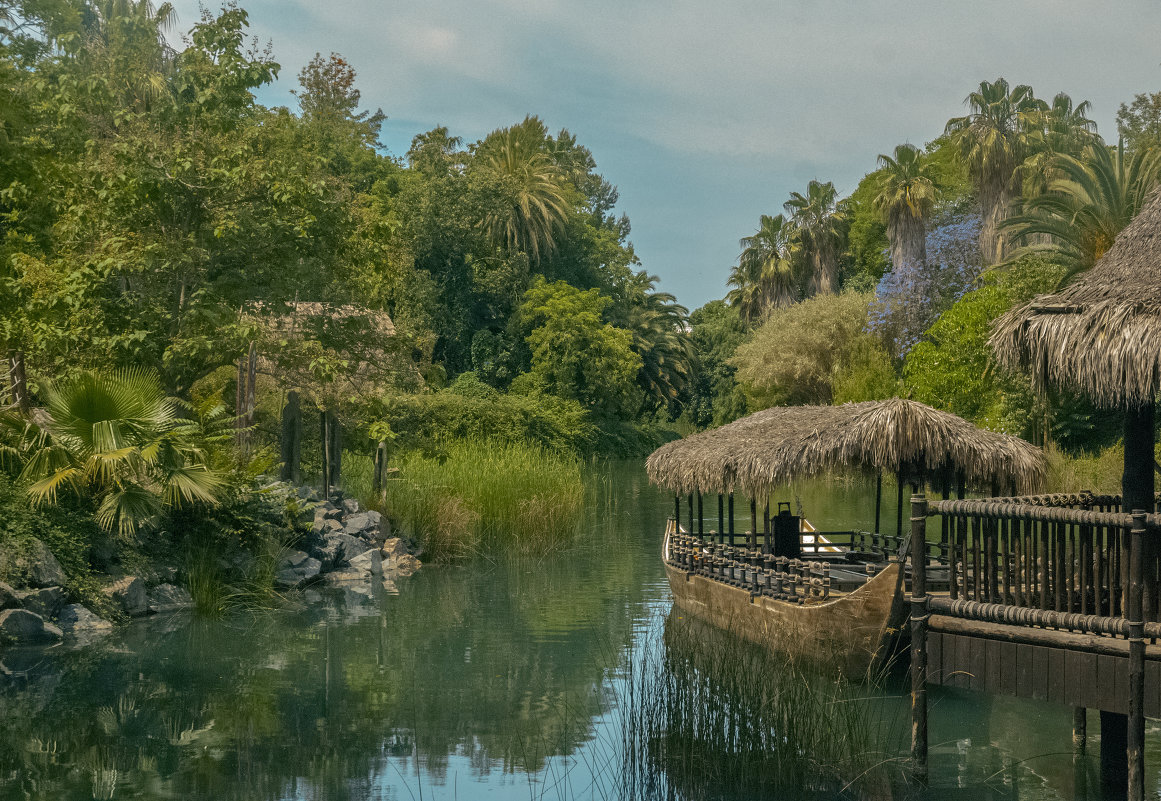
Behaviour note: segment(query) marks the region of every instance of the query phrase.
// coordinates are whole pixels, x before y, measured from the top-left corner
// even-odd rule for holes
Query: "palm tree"
[[[1030,252],[1039,253],[1065,266],[1068,271],[1062,283],[1092,266],[1106,252],[1120,232],[1139,212],[1148,196],[1161,182],[1161,152],[1156,149],[1141,150],[1126,158],[1123,141],[1114,149],[1098,143],[1085,148],[1083,159],[1059,153],[1052,159],[1050,180],[1045,193],[1025,201],[1021,213],[1007,220],[1004,225],[1014,238],[1042,236],[1048,241],[1022,248],[1015,256]]]
[[[574,190],[566,174],[547,151],[543,125],[536,117],[529,117],[521,124],[493,132],[481,145],[478,157],[500,180],[502,200],[485,213],[482,224],[487,234],[498,247],[525,253],[534,265],[555,251],[574,204]]]
[[[1035,111],[1025,115],[1026,131],[1029,145],[1034,152],[1026,159],[1020,170],[1025,195],[1032,196],[1045,192],[1051,177],[1051,164],[1057,154],[1080,156],[1085,148],[1101,141],[1096,132],[1096,123],[1087,116],[1092,107],[1088,100],[1075,105],[1068,94],[1061,92],[1054,97],[1050,105],[1040,111]]]
[[[883,173],[878,192],[871,203],[881,215],[887,227],[891,263],[895,270],[923,268],[926,264],[926,221],[935,202],[935,185],[926,174],[921,151],[912,144],[900,144],[894,150],[894,155],[879,154],[878,163]]]
[[[176,10],[172,3],[164,2],[156,6],[149,0],[99,0],[84,7],[83,22],[87,38],[85,55],[96,60],[119,96],[120,105],[138,110],[146,109],[166,93],[168,77],[174,60],[175,52],[165,37],[177,23]]]
[[[654,291],[658,278],[642,271],[634,274],[623,286],[624,302],[612,308],[610,315],[612,324],[631,332],[633,339],[631,347],[642,358],[642,366],[638,372],[637,383],[644,392],[643,410],[655,411],[676,400],[688,385],[693,372],[694,356],[693,344],[688,332],[688,310],[676,302],[676,298],[670,293]]]
[[[64,385],[47,385],[42,391],[46,401],[47,419],[41,424],[10,412],[0,416],[0,422],[16,436],[0,449],[5,464],[19,465],[19,480],[27,484],[32,503],[54,503],[63,488],[94,497],[98,502],[97,521],[103,527],[129,537],[164,509],[195,502],[214,504],[222,477],[206,465],[206,454],[193,443],[200,422],[178,416],[178,402],[165,396],[156,375],[140,370],[128,370],[105,374],[87,373]]]
[[[838,293],[838,257],[845,234],[847,218],[845,212],[838,206],[837,192],[832,182],[823,183],[811,179],[805,195],[792,191],[790,198],[784,205],[794,227],[794,238],[810,270],[810,276],[807,295]]]
[[[726,300],[737,309],[742,319],[751,324],[762,317],[771,308],[781,307],[795,302],[799,296],[789,238],[792,229],[782,214],[773,216],[761,215],[756,233],[740,240],[739,245],[742,249],[737,265],[733,268],[727,283],[733,288],[727,293]]]
[[[980,247],[986,263],[995,263],[1003,258],[1006,247],[999,225],[1008,214],[1011,201],[1020,194],[1017,171],[1029,152],[1027,115],[1045,111],[1048,105],[1034,97],[1031,87],[1021,84],[1012,89],[1003,77],[993,83],[981,82],[979,89],[965,98],[970,114],[949,120],[945,131],[958,147],[977,190],[982,213]]]

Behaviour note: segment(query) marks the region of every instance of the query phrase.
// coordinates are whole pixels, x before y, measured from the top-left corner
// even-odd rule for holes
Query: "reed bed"
[[[437,458],[414,452],[393,463],[400,471],[387,485],[385,509],[397,526],[420,541],[426,553],[438,559],[459,559],[475,556],[538,556],[573,542],[579,529],[585,493],[580,460],[531,445],[460,441],[448,444]],[[344,470],[349,491],[367,499],[370,495],[370,460],[366,457],[344,457]]]
[[[623,717],[620,798],[698,800],[773,797],[856,799],[890,797],[891,787],[901,779],[904,725],[897,699],[883,694],[876,686],[886,675],[872,677],[866,682],[851,682],[823,666],[802,664],[690,619],[675,609],[666,621],[662,642],[644,642],[635,647],[617,702]]]

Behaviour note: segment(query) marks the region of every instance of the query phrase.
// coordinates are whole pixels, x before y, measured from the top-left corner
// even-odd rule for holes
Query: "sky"
[[[759,215],[778,213],[791,191],[803,191],[810,179],[831,180],[844,195],[875,165],[876,157],[907,141],[921,146],[940,134],[948,118],[965,114],[963,100],[984,79],[1030,84],[1041,98],[1066,90],[1075,101],[1088,99],[1103,137],[1114,141],[1116,108],[1138,93],[1161,91],[1161,1],[963,0],[715,0],[377,0],[241,0],[255,37],[270,44],[282,68],[278,81],[258,94],[264,104],[293,106],[298,72],[316,52],[341,54],[356,68],[364,107],[387,113],[381,140],[389,153],[402,157],[414,136],[443,124],[468,143],[535,113],[554,131],[565,127],[593,152],[599,172],[620,190],[619,210],[632,220],[631,240],[643,267],[690,309],[721,296],[741,238],[755,231]],[[198,21],[198,0],[175,0],[181,29]]]

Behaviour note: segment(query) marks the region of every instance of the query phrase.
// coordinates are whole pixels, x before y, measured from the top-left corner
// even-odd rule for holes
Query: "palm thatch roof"
[[[1161,380],[1161,191],[1157,191],[1094,267],[1062,290],[1035,298],[997,319],[990,343],[1004,366],[1029,368],[1037,385],[1080,390],[1099,405],[1107,407],[1132,407],[1152,403]]]
[[[754,413],[733,423],[666,444],[647,458],[648,477],[655,483],[677,493],[745,491],[752,494],[808,476],[844,469],[881,470],[910,477],[922,472],[931,475],[949,466],[962,474],[967,483],[985,488],[996,482],[1006,490],[1014,485],[1020,493],[1035,491],[1044,479],[1045,463],[1041,450],[1018,438],[983,430],[952,414],[913,401],[898,398],[832,406],[777,407]]]

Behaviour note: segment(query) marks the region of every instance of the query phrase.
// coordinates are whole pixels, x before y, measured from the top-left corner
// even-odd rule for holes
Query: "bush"
[[[397,463],[400,478],[388,481],[386,509],[399,526],[422,542],[425,551],[441,559],[481,555],[489,558],[499,554],[540,555],[571,541],[577,531],[585,493],[578,459],[524,444],[499,444],[477,440],[448,443],[443,458],[433,458],[414,451]],[[367,457],[353,459],[363,464],[349,473],[353,478],[368,474]],[[357,480],[348,487],[366,497],[367,486]]]
[[[835,376],[853,343],[865,334],[869,296],[853,293],[838,295],[820,295],[783,309],[774,310],[749,342],[740,345],[730,363],[737,367],[737,378],[746,392],[752,409],[760,409],[775,405],[800,404],[827,404],[833,400]]]
[[[551,451],[581,455],[592,453],[597,445],[597,431],[588,414],[577,402],[544,395],[503,394],[475,380],[461,377],[450,387],[435,394],[394,396],[374,401],[370,407],[359,412],[360,419],[386,422],[396,435],[395,448],[403,452],[420,449],[432,450],[432,446],[463,440],[488,440],[504,444],[528,444]]]

